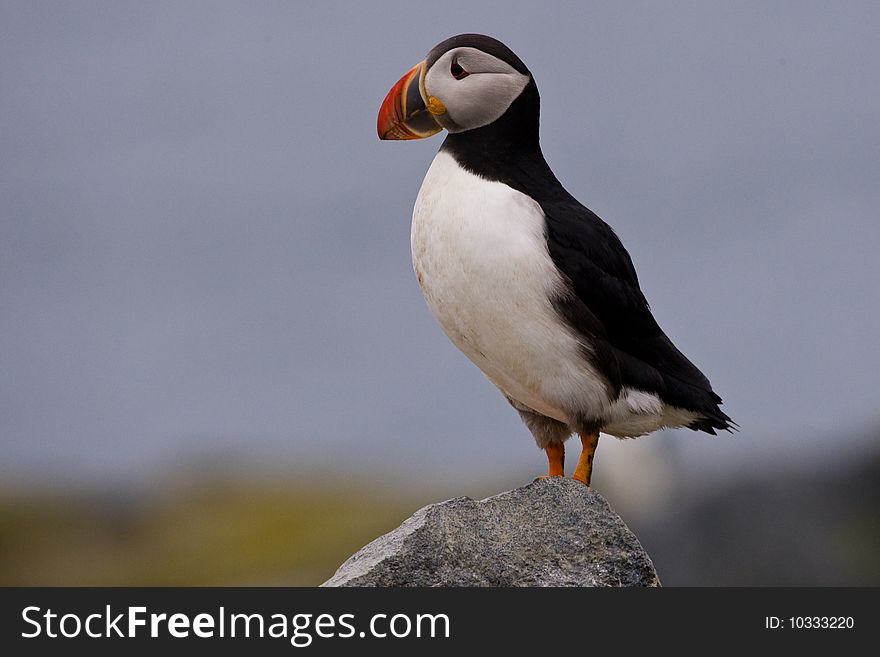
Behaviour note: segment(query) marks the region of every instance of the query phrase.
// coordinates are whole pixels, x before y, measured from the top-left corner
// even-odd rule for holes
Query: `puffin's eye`
[[[470,74],[460,66],[457,61],[452,61],[450,72],[455,79],[460,80],[468,76]]]

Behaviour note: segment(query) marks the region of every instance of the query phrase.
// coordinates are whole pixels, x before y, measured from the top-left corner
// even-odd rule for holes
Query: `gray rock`
[[[635,536],[596,491],[570,479],[556,477],[536,481],[526,486],[479,501],[464,497],[426,506],[415,513],[396,529],[371,542],[347,560],[323,586],[659,586],[660,582],[649,557]]]

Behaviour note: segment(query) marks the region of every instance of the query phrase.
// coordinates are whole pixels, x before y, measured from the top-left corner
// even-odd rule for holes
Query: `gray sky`
[[[0,433],[2,478],[60,477],[113,480],[206,454],[342,468],[361,464],[438,479],[510,470],[541,472],[544,463],[513,410],[433,324],[411,273],[408,224],[419,185],[441,138],[399,144],[376,140],[375,115],[388,88],[438,41],[464,31],[484,32],[504,40],[531,67],[542,95],[542,141],[547,159],[569,191],[614,226],[632,255],[655,315],[678,346],[707,373],[742,432],[719,440],[678,431],[619,446],[624,461],[661,448],[692,464],[715,468],[824,454],[879,418],[880,186],[880,5],[874,2],[622,3],[515,4],[448,1],[440,4],[251,2],[245,3],[3,2],[0,9]]]

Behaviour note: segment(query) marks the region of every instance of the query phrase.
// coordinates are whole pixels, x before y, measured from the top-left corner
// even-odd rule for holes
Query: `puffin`
[[[721,401],[705,375],[674,345],[655,320],[640,286],[631,257],[611,227],[567,192],[543,157],[539,139],[540,98],[533,75],[520,58],[501,41],[481,34],[461,34],[441,42],[391,87],[378,112],[377,129],[380,140],[425,139],[445,129],[448,133],[424,178],[412,214],[411,243],[413,269],[427,305],[449,339],[480,369],[516,410],[548,460],[548,477],[564,476],[564,442],[577,433],[583,447],[572,478],[589,486],[600,432],[618,438],[637,438],[664,428],[686,428],[715,435],[718,430],[734,431],[736,424],[719,408]]]

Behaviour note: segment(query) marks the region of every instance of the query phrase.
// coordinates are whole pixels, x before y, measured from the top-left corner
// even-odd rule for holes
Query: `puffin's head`
[[[458,133],[486,126],[501,118],[529,84],[532,76],[526,66],[509,48],[499,41],[490,37],[476,34],[464,34],[447,39],[432,49],[425,59],[404,75],[389,91],[378,113],[377,129],[380,139],[406,140],[429,137],[445,128],[451,133]]]

